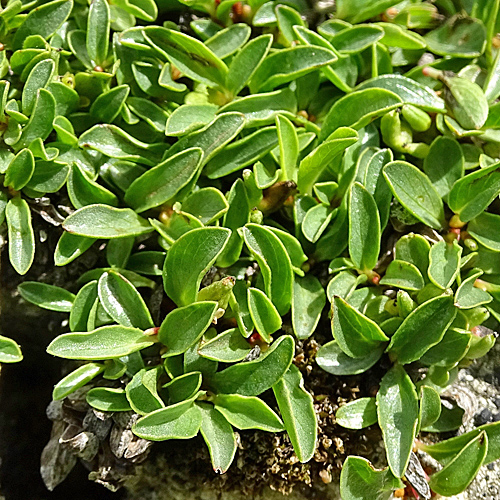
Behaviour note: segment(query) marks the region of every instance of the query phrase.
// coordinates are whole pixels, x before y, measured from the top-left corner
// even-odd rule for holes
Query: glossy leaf
[[[62,288],[44,283],[29,281],[25,281],[18,286],[19,293],[24,299],[45,309],[61,312],[69,312],[72,308],[75,299],[75,295],[68,291]]]
[[[429,481],[429,486],[437,493],[443,495],[450,496],[458,494],[465,490],[475,477],[486,456],[488,448],[488,439],[487,434],[483,431],[475,438],[470,441],[451,462],[446,465],[443,469],[432,475]]]
[[[92,407],[100,411],[107,411],[111,412],[124,411],[130,411],[131,409],[130,405],[126,397],[125,390],[121,389],[104,387],[94,387],[87,393],[86,398],[87,403]]]
[[[116,325],[112,326],[105,326],[90,332],[82,333],[69,333],[58,336],[51,342],[47,348],[47,352],[55,356],[70,359],[98,360],[109,359],[127,355],[150,346],[154,343],[150,337],[143,335],[143,331],[139,329]]]
[[[424,287],[424,280],[418,268],[412,264],[401,260],[393,260],[389,265],[384,276],[380,281],[380,285],[385,285],[394,286],[405,290],[414,291],[419,290]]]
[[[189,305],[175,309],[168,314],[162,323],[158,333],[159,339],[167,348],[166,356],[170,357],[184,352],[198,341],[211,324],[217,308],[217,302],[195,302]]]
[[[66,218],[63,224],[63,228],[70,233],[91,238],[118,238],[146,234],[154,230],[146,220],[140,217],[129,208],[120,209],[100,204],[86,206],[78,210]]]
[[[169,404],[174,404],[191,398],[196,394],[197,394],[201,386],[202,380],[202,376],[200,372],[192,372],[178,376],[163,386],[163,389],[167,391]]]
[[[202,417],[200,408],[196,405],[194,405],[192,400],[188,400],[157,410],[138,420],[132,428],[133,433],[140,437],[153,441],[162,441],[172,439],[189,439],[197,435],[202,422]]]
[[[299,339],[305,339],[310,337],[314,332],[319,322],[323,310],[326,303],[326,297],[325,292],[319,280],[315,276],[309,275],[302,277],[295,276],[294,280],[292,300],[292,324],[295,335]]]
[[[71,332],[85,331],[87,327],[89,316],[94,305],[98,299],[97,281],[91,281],[82,287],[74,299],[69,318],[69,324]]]
[[[103,274],[99,280],[98,287],[98,292],[100,301],[107,313],[118,323],[124,326],[138,328],[145,330],[154,326],[152,318],[146,305],[140,294],[132,284],[124,277],[118,273],[112,271]]]
[[[250,88],[252,92],[272,90],[278,86],[293,80],[325,65],[333,63],[337,59],[333,52],[320,47],[296,46],[272,53],[263,60],[253,75],[250,84]]]
[[[441,288],[445,289],[450,287],[458,275],[460,268],[460,260],[462,253],[462,249],[455,240],[452,244],[441,241],[431,247],[429,255],[429,265],[428,274],[432,283]]]
[[[376,423],[378,419],[377,416],[377,408],[375,398],[369,397],[365,397],[350,402],[338,409],[335,416],[336,422],[343,427],[351,429],[362,429]]]
[[[334,297],[332,304],[332,331],[334,338],[344,353],[353,358],[365,358],[384,341],[388,341],[389,339],[375,322],[365,316],[339,297]]]
[[[165,132],[166,136],[182,136],[194,131],[212,122],[215,117],[218,107],[211,104],[186,104],[174,110],[167,120]]]
[[[260,267],[264,281],[266,294],[272,301],[279,313],[282,315],[286,313],[291,305],[293,281],[293,271],[291,265],[290,259],[283,244],[271,231],[264,227],[256,224],[247,224],[242,230],[244,239],[247,246],[254,256]]]
[[[21,350],[18,344],[13,340],[9,338],[0,335],[0,363],[12,363],[22,361],[23,357]]]
[[[205,358],[228,363],[240,361],[244,359],[250,352],[252,348],[251,344],[242,336],[238,328],[233,328],[221,333],[209,341],[202,343],[198,349],[199,354]]]
[[[22,149],[11,161],[5,173],[4,186],[12,188],[14,190],[19,191],[28,184],[34,172],[35,166],[34,158],[32,152],[28,149]]]
[[[255,288],[249,288],[247,292],[248,294],[248,305],[251,318],[256,329],[262,338],[269,344],[272,340],[271,335],[276,331],[281,328],[282,322],[281,316],[264,292]]]
[[[213,401],[216,409],[223,414],[230,424],[237,428],[242,430],[249,429],[257,429],[270,432],[280,432],[284,430],[283,423],[277,414],[263,401],[256,397],[233,394],[217,394]]]
[[[86,46],[88,54],[94,65],[102,66],[106,60],[108,51],[110,31],[110,9],[107,0],[93,0],[90,5],[89,12],[87,30]]]
[[[228,211],[229,207],[226,199],[220,191],[213,187],[206,187],[193,192],[182,202],[182,210],[193,215],[201,221],[204,225],[208,225],[219,219],[221,217]]]
[[[484,212],[471,220],[467,227],[467,231],[480,243],[487,248],[495,252],[500,252],[500,216],[498,215]]]
[[[353,358],[345,354],[334,339],[321,347],[316,356],[316,362],[321,368],[331,374],[339,376],[346,375],[354,375],[362,373],[366,371],[374,365],[379,360],[383,353],[384,349],[383,345],[377,348],[372,349],[368,355],[362,358]]]
[[[81,366],[67,375],[55,385],[52,395],[53,400],[59,400],[64,398],[81,387],[87,384],[104,370],[104,365],[95,363],[89,363]]]
[[[284,374],[290,366],[294,355],[294,340],[289,336],[282,336],[277,339],[266,352],[261,355],[258,359],[244,363],[239,363],[229,367],[213,375],[210,381],[210,385],[215,393],[230,394],[239,394],[245,396],[257,396],[274,385]]]
[[[200,166],[203,153],[200,148],[192,148],[175,155],[169,158],[155,167],[149,170],[133,182],[126,192],[125,199],[137,212],[142,212],[148,209],[162,204],[171,199],[175,194],[191,180],[198,170]]]
[[[149,369],[144,368],[137,372],[126,386],[125,390],[127,398],[133,410],[137,413],[144,415],[148,414],[165,406],[158,394],[157,387],[158,377],[164,369],[160,366]]]
[[[403,102],[399,96],[392,92],[384,89],[372,88],[351,93],[341,98],[333,105],[325,118],[320,134],[319,139],[323,140],[330,135],[338,128],[343,126],[350,127],[357,130],[361,129],[373,120],[402,105]]]
[[[44,59],[36,64],[31,71],[23,89],[22,98],[22,110],[26,117],[30,115],[35,104],[37,95],[37,91],[41,88],[46,88],[50,82],[55,72],[55,63],[53,59]]]
[[[467,222],[475,218],[481,214],[500,193],[500,174],[499,165],[496,163],[486,168],[478,170],[459,179],[453,186],[449,194],[448,200],[448,204],[451,210],[460,217],[461,222]]]
[[[340,478],[340,489],[343,500],[363,500],[367,498],[373,498],[377,500],[388,500],[393,497],[394,490],[403,487],[402,481],[394,476],[388,467],[382,470],[376,470],[369,461],[364,458],[351,455],[347,457],[343,465]]]
[[[423,354],[442,339],[447,329],[455,318],[457,311],[454,305],[453,297],[449,295],[443,295],[434,298],[423,303],[409,314],[392,337],[391,341],[387,349],[400,363],[405,364],[418,360]]]
[[[429,265],[429,256],[430,246],[427,240],[422,235],[411,233],[400,238],[395,245],[395,259],[407,262],[417,267],[423,277],[425,277],[427,273]]]
[[[475,286],[476,279],[483,273],[480,270],[479,272],[475,272],[463,280],[456,293],[455,298],[456,304],[459,309],[471,309],[490,302],[494,299],[489,293]]]
[[[376,203],[372,195],[359,183],[354,183],[351,189],[349,207],[349,252],[351,259],[356,267],[362,271],[367,271],[373,269],[377,262],[380,249],[380,219]]]
[[[96,240],[95,239],[64,232],[61,236],[57,244],[54,256],[55,266],[64,266],[71,262],[89,249]]]
[[[296,454],[300,461],[304,463],[310,460],[315,452],[317,435],[317,424],[316,415],[314,409],[312,396],[304,389],[302,376],[299,370],[295,365],[291,365],[287,371],[279,381],[273,385],[273,389],[283,420],[285,428],[289,436]]]
[[[406,470],[412,449],[418,422],[418,400],[415,388],[411,380],[403,368],[399,365],[394,365],[382,378],[379,391],[377,395],[378,420],[381,427],[389,465],[390,469],[396,477],[402,477]]]
[[[202,278],[215,261],[226,245],[230,235],[230,230],[218,227],[207,227],[195,229],[181,236],[172,246],[169,251],[165,262],[164,275],[165,291],[174,302],[180,306],[189,304],[195,301]]]
[[[8,201],[6,208],[6,218],[8,231],[9,251],[9,259],[16,272],[22,275],[26,274],[33,262],[35,251],[35,239],[31,221],[31,216],[29,207],[26,201],[19,197],[15,197]]]
[[[399,202],[413,215],[419,220],[433,228],[438,229],[445,226],[443,203],[438,193],[427,176],[414,166],[404,161],[395,161],[386,165],[383,170],[384,176],[392,192]]]
[[[441,412],[441,400],[437,391],[431,387],[422,385],[420,389],[419,421],[419,428],[425,428],[435,423],[439,419]]]

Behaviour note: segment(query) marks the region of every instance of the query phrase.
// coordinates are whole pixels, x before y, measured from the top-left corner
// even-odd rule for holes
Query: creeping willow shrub
[[[317,426],[312,397],[304,388],[301,372],[293,363],[296,339],[306,340],[330,321],[333,339],[320,347],[315,361],[324,370],[339,377],[364,373],[384,358],[387,369],[376,397],[356,399],[337,410],[337,423],[354,430],[378,423],[383,434],[389,467],[377,472],[364,457],[348,457],[341,475],[343,499],[387,498],[407,480],[427,499],[432,491],[451,496],[466,488],[481,465],[500,458],[500,423],[486,425],[468,433],[422,449],[444,465],[428,482],[411,480],[422,475],[412,448],[419,431],[446,432],[460,427],[461,411],[442,408],[440,393],[453,381],[459,368],[484,355],[494,344],[493,329],[500,318],[500,107],[500,52],[496,47],[498,0],[465,1],[461,11],[450,1],[338,0],[329,15],[301,0],[287,2],[184,0],[198,15],[182,27],[169,20],[188,8],[180,3],[147,0],[35,1],[9,0],[0,14],[0,128],[1,218],[7,226],[10,262],[19,274],[26,274],[34,260],[35,246],[31,210],[48,201],[69,198],[70,212],[44,216],[63,230],[53,258],[56,266],[67,266],[94,245],[106,244],[107,267],[91,269],[80,277],[78,294],[47,284],[25,281],[18,290],[25,299],[47,309],[69,313],[69,332],[56,337],[46,349],[54,356],[81,361],[76,369],[57,384],[52,397],[59,400],[91,382],[87,403],[100,411],[133,411],[141,415],[132,432],[153,441],[204,436],[216,472],[228,471],[236,452],[235,428],[288,433],[299,461],[308,463],[315,451]],[[18,345],[1,337],[0,362],[20,359]],[[153,304],[150,291],[163,289],[163,309]],[[260,396],[268,390],[275,394],[274,410]]]

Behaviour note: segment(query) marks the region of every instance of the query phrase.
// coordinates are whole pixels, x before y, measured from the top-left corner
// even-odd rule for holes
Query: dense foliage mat
[[[183,2],[143,0],[43,1],[9,0],[0,13],[0,175],[0,219],[5,222],[11,264],[21,276],[31,268],[35,252],[32,211],[63,230],[53,258],[56,266],[66,266],[95,245],[105,247],[107,267],[92,269],[79,278],[80,290],[67,290],[40,282],[23,282],[18,291],[27,302],[69,315],[68,332],[56,337],[46,349],[52,355],[76,361],[73,370],[54,387],[53,400],[60,400],[85,386],[88,405],[102,412],[133,412],[140,415],[132,429],[137,437],[150,441],[190,439],[200,433],[207,445],[215,472],[228,474],[237,449],[236,428],[288,433],[298,460],[306,464],[315,454],[317,429],[313,400],[294,361],[296,344],[331,324],[332,339],[320,347],[315,361],[325,371],[338,376],[360,375],[383,361],[388,368],[374,397],[357,398],[338,409],[337,423],[352,430],[378,424],[383,435],[388,467],[376,471],[365,458],[350,456],[343,465],[341,480],[342,499],[386,499],[408,483],[422,497],[457,494],[469,485],[481,465],[500,458],[500,423],[488,424],[466,434],[420,448],[444,465],[428,481],[412,449],[419,432],[449,432],[460,427],[462,412],[442,407],[440,395],[460,369],[492,348],[500,309],[500,70],[498,0],[450,1],[337,0],[335,8],[296,0],[279,1],[187,0]],[[0,362],[20,361],[22,354],[16,342],[0,336]]]

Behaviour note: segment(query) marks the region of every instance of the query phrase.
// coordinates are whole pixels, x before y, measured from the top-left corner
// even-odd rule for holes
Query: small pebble
[[[475,415],[474,420],[475,424],[478,426],[491,422],[493,416],[491,411],[489,409],[485,408],[481,411],[481,412]]]
[[[496,407],[499,408],[500,408],[500,397],[495,397],[497,398],[493,398],[495,399],[493,400]]]

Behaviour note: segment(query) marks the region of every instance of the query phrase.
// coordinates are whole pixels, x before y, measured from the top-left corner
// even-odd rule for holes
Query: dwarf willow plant
[[[389,467],[377,472],[364,457],[348,457],[341,474],[342,499],[387,499],[407,481],[416,487],[413,447],[418,433],[456,430],[464,412],[441,406],[440,393],[453,381],[459,368],[484,355],[494,345],[493,329],[500,318],[500,57],[496,39],[499,0],[464,2],[461,10],[448,1],[339,0],[327,20],[318,7],[304,2],[186,0],[181,3],[148,0],[34,1],[9,0],[0,14],[0,127],[1,219],[7,223],[10,262],[19,274],[27,273],[36,254],[31,212],[48,200],[69,200],[68,213],[45,213],[46,220],[64,228],[54,254],[55,266],[67,266],[94,245],[106,244],[107,267],[91,269],[80,277],[78,294],[48,284],[26,281],[18,289],[23,298],[49,310],[69,313],[69,332],[56,337],[46,349],[54,356],[79,361],[78,367],[55,386],[53,397],[60,400],[88,383],[87,404],[104,412],[134,411],[141,416],[132,432],[148,440],[187,439],[201,433],[208,446],[215,471],[223,473],[231,466],[237,448],[234,428],[288,433],[299,461],[308,462],[315,453],[317,426],[313,403],[294,360],[296,340],[309,339],[325,322],[329,302],[333,339],[318,350],[316,364],[335,376],[357,375],[371,369],[383,356],[387,369],[376,397],[356,399],[337,410],[337,423],[354,430],[378,423],[383,434]],[[420,449],[444,464],[442,469],[420,484],[419,495],[454,495],[467,487],[481,465],[500,458],[500,422]],[[0,338],[0,362],[20,359],[16,343]],[[198,16],[187,26],[169,20],[189,6]],[[163,307],[157,315],[149,302],[150,291],[163,288]]]

